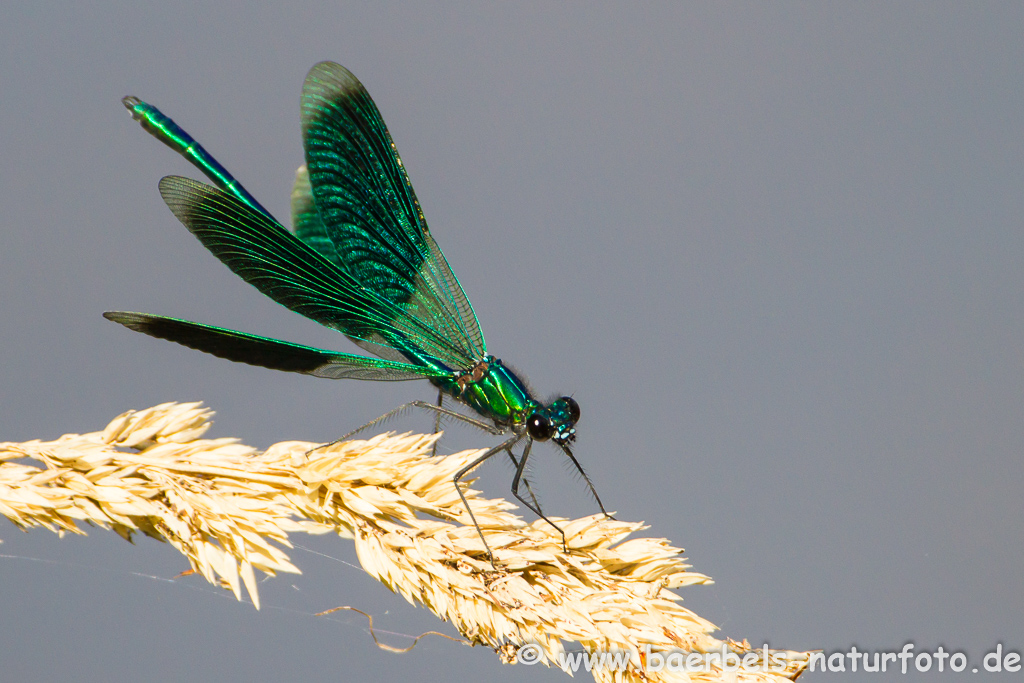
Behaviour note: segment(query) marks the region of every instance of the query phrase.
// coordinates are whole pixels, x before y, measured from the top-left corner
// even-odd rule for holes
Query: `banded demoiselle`
[[[493,563],[493,555],[458,482],[465,474],[495,454],[506,451],[516,468],[510,491],[526,506],[565,536],[561,529],[545,516],[523,475],[533,442],[552,440],[576,466],[604,514],[608,513],[571,449],[581,408],[570,395],[544,403],[533,397],[524,381],[488,351],[476,315],[459,282],[429,230],[395,146],[377,108],[362,84],[345,68],[329,61],[314,65],[305,79],[301,99],[302,131],[306,165],[298,171],[292,195],[292,231],[287,230],[234,179],[204,148],[158,109],[132,96],[122,101],[143,128],[194,164],[216,187],[178,176],[163,177],[158,186],[168,207],[202,244],[241,278],[278,303],[342,334],[378,358],[330,351],[168,317],[128,312],[107,312],[103,316],[134,330],[237,362],[320,377],[386,381],[428,379],[438,390],[438,404],[414,400],[349,433],[346,437],[412,406],[432,410],[437,417],[450,416],[507,438],[461,469],[452,480]],[[441,404],[445,395],[472,409],[479,417],[466,416]],[[526,484],[532,503],[519,494],[520,481]],[[512,448],[525,441],[518,459]]]

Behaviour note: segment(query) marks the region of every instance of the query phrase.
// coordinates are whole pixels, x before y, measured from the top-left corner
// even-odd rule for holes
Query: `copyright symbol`
[[[516,653],[516,662],[529,666],[535,664],[540,661],[541,654],[541,650],[539,646],[531,643],[520,646]]]

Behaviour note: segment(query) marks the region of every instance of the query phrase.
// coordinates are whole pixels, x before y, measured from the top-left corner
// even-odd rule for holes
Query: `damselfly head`
[[[572,397],[563,396],[546,407],[540,407],[527,419],[526,424],[528,433],[534,440],[543,441],[550,439],[561,445],[575,441],[575,430],[574,426],[579,419],[581,414],[579,405]]]

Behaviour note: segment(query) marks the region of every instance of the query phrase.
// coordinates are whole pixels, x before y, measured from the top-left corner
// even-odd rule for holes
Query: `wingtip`
[[[331,61],[321,61],[313,66],[307,74],[306,81],[307,85],[313,83],[325,83],[343,92],[366,89],[352,72],[342,65]]]
[[[110,321],[122,324],[132,321],[138,315],[133,313],[120,311],[107,311],[102,314],[104,318]]]
[[[211,187],[187,177],[174,175],[168,175],[161,178],[158,183],[158,188],[161,195],[164,200],[173,211],[177,214],[174,207],[181,204],[183,195],[187,195],[191,192],[198,192]]]

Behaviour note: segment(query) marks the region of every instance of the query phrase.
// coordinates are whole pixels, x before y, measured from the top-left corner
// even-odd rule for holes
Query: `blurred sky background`
[[[683,588],[684,604],[722,627],[718,635],[786,649],[961,650],[975,667],[997,643],[1020,652],[1024,611],[1021,489],[1024,482],[1024,233],[1022,229],[1024,8],[1020,3],[453,3],[15,2],[0,7],[0,406],[0,440],[19,441],[101,429],[118,413],[167,401],[202,400],[218,412],[212,436],[234,436],[259,447],[290,438],[326,442],[408,400],[434,398],[428,383],[333,382],[238,365],[125,330],[100,316],[110,308],[169,315],[346,351],[355,346],[263,297],[224,268],[173,218],[156,191],[161,175],[199,173],[142,131],[118,101],[130,93],[157,105],[205,145],[272,213],[287,221],[290,185],[302,158],[298,104],[303,76],[320,59],[343,63],[365,83],[390,127],[432,230],[476,308],[491,351],[522,371],[543,397],[571,392],[583,407],[576,452],[609,508],[684,547],[695,569],[713,576],[715,586]],[[357,569],[350,541],[302,537],[291,557],[305,573],[263,581],[261,612],[195,577],[166,582],[188,565],[171,547],[143,537],[132,546],[106,530],[64,540],[41,528],[26,534],[0,519],[0,678],[6,681],[565,680],[560,670],[500,665],[492,652],[429,637],[404,656],[377,650],[358,615],[311,616],[339,604],[372,612],[380,629],[411,635],[448,625],[409,605]],[[590,514],[595,507],[554,449],[540,448],[534,469],[546,511],[563,517]],[[497,461],[479,471],[485,493],[506,496],[512,472]],[[490,446],[491,437],[453,428],[441,449]],[[429,431],[430,417],[410,415],[392,428]]]

